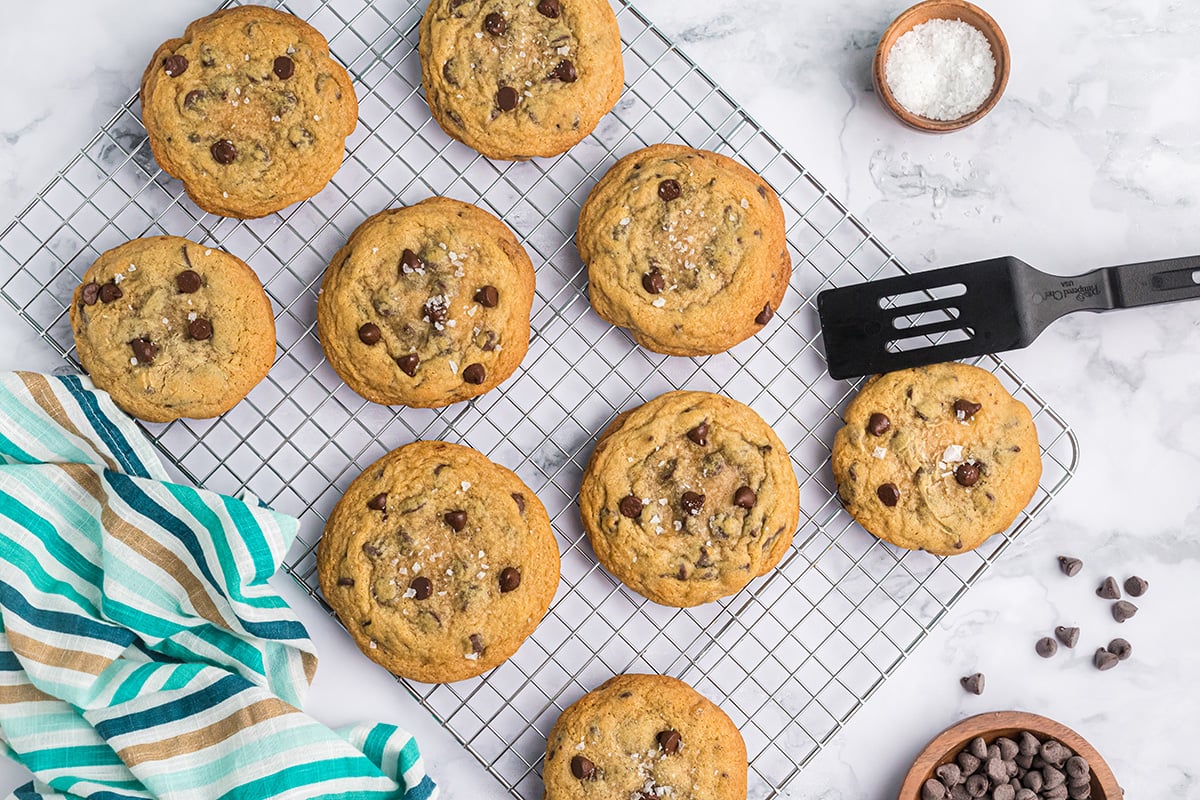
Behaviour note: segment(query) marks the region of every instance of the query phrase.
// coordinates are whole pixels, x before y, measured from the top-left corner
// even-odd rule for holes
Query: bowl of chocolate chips
[[[1059,722],[1027,712],[1003,711],[973,716],[949,728],[933,739],[917,757],[900,790],[899,800],[1121,800],[1123,792],[1110,769],[1095,749],[1079,734]]]

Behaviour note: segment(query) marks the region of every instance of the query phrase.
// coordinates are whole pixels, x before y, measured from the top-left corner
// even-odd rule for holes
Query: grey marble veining
[[[868,68],[878,34],[906,4],[889,0],[642,0],[638,6],[707,70],[910,266],[938,266],[1011,253],[1053,272],[1070,273],[1105,265],[1200,252],[1200,106],[1194,99],[1200,72],[1200,4],[1163,0],[993,0],[984,4],[1006,30],[1014,68],[1005,98],[983,123],[941,138],[909,131],[890,118],[872,94]],[[1066,490],[792,785],[788,796],[826,800],[878,800],[894,796],[908,763],[928,738],[961,717],[984,710],[1021,708],[1052,716],[1084,733],[1103,753],[1132,798],[1200,798],[1200,765],[1189,736],[1200,717],[1200,631],[1192,612],[1200,570],[1200,303],[1068,318],[1008,360],[1075,428],[1082,444],[1081,470]],[[10,218],[134,91],[149,51],[212,5],[206,0],[151,4],[122,0],[6,4],[0,16],[0,143],[0,218]],[[357,653],[342,631],[287,580],[276,580],[311,629],[323,655],[309,708],[330,725],[380,717],[417,731],[446,798],[500,797],[500,787],[385,675]],[[55,369],[60,361],[4,303],[0,308],[0,369]],[[1118,626],[1092,591],[1104,576],[1134,573],[1152,582],[1137,618]],[[1032,644],[1060,623],[1081,626],[1080,646],[1047,662],[1037,657]],[[1134,643],[1134,658],[1101,674],[1088,664],[1091,651],[1119,634]],[[978,669],[988,674],[987,692],[978,699],[961,692],[956,679]],[[1084,573],[1068,581],[1056,569],[1059,552],[1083,557]],[[21,781],[21,769],[0,765],[0,790]]]

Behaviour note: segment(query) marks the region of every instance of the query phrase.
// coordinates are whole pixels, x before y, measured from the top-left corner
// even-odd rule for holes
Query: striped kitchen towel
[[[411,737],[391,725],[363,725],[336,734],[299,711],[317,664],[313,645],[301,623],[268,584],[297,531],[298,521],[257,504],[173,483],[133,422],[85,378],[0,372],[0,747],[32,770],[35,779],[9,796],[21,800],[40,798],[250,800],[269,798],[388,798],[428,800],[437,794]]]

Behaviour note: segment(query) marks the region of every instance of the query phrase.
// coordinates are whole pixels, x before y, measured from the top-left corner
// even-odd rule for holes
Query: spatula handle
[[[1200,255],[1111,267],[1106,270],[1113,293],[1114,307],[1125,308],[1200,298]]]

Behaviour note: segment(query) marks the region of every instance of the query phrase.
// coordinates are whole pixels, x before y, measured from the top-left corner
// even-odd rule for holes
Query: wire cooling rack
[[[361,123],[348,143],[348,158],[332,184],[316,198],[264,219],[245,222],[205,215],[153,161],[134,97],[0,236],[1,294],[65,357],[74,360],[67,306],[81,274],[101,252],[134,237],[170,233],[225,248],[256,268],[275,306],[280,353],[268,378],[222,419],[145,426],[163,453],[193,480],[219,492],[250,491],[304,523],[284,567],[317,599],[314,550],[326,515],[353,477],[388,450],[418,438],[467,443],[513,469],[536,491],[550,512],[563,554],[561,588],[544,622],[514,658],[482,677],[440,687],[402,682],[516,798],[541,798],[539,768],[547,734],[562,708],[616,673],[643,671],[678,676],[721,705],[741,728],[750,754],[750,797],[773,798],[847,721],[1070,478],[1078,461],[1077,444],[1066,423],[998,358],[980,360],[1033,411],[1044,452],[1044,475],[1036,497],[1011,530],[977,551],[945,559],[895,549],[867,534],[840,508],[828,464],[829,448],[853,384],[828,378],[813,299],[820,289],[905,272],[893,256],[752,119],[625,0],[613,0],[623,34],[627,87],[619,104],[590,138],[559,159],[513,164],[490,162],[442,134],[421,98],[416,28],[423,4],[402,0],[288,0],[282,7],[314,23],[355,78],[361,101]],[[787,443],[801,483],[802,517],[795,544],[779,568],[730,599],[687,611],[660,607],[630,593],[597,564],[578,521],[577,488],[596,436],[617,413],[677,387],[721,392],[754,406]],[[437,193],[476,203],[505,219],[538,264],[533,341],[520,371],[502,387],[470,403],[439,410],[397,409],[368,404],[344,386],[323,359],[315,331],[316,293],[328,260],[364,218],[386,207],[416,202]],[[778,318],[757,337],[725,354],[701,359],[668,358],[644,351],[589,310],[583,269],[572,242],[579,206],[598,177],[623,154],[659,141],[676,141],[733,155],[764,176],[781,193],[796,271]]]

